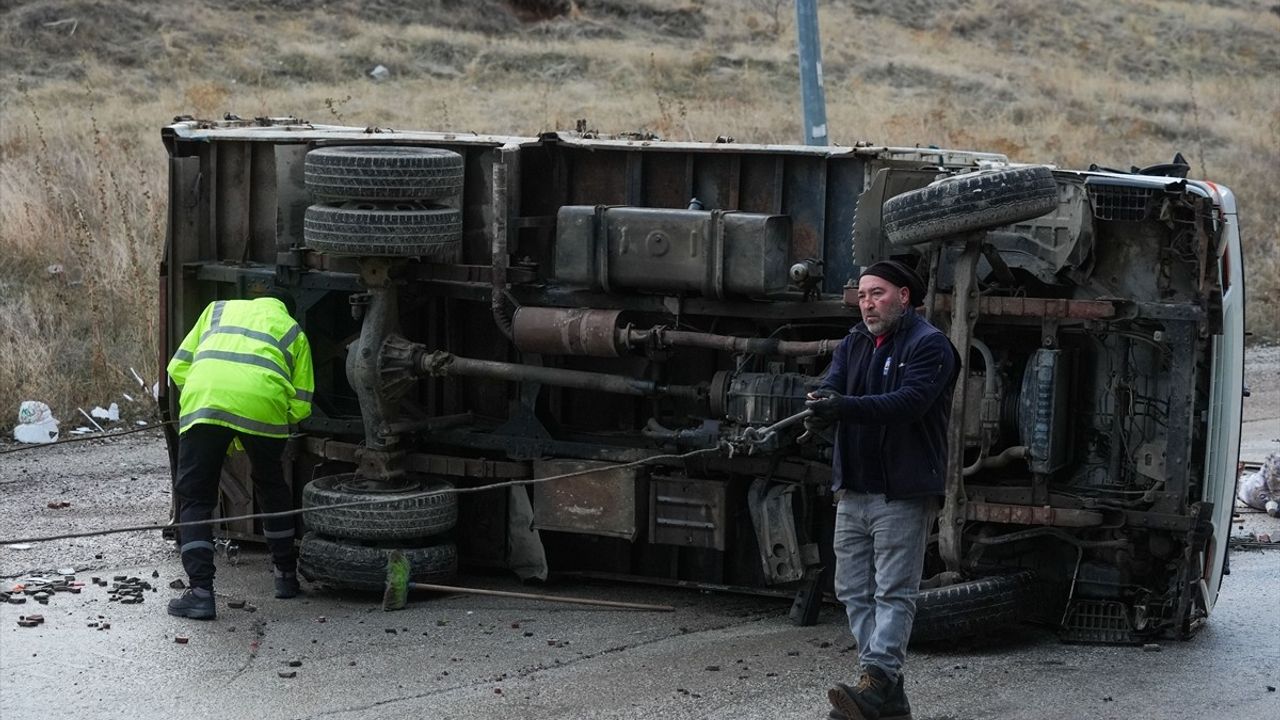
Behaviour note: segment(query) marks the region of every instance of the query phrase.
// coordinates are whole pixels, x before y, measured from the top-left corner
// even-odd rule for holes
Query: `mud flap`
[[[822,566],[807,569],[800,588],[797,592],[789,613],[789,618],[794,625],[805,627],[817,624],[818,617],[823,599],[823,588],[828,580]]]
[[[513,487],[509,489],[508,510],[508,526],[507,559],[508,567],[523,581],[534,579],[542,581],[547,579],[548,568],[545,552],[539,533],[533,526],[534,517],[532,506],[527,491],[522,487]]]

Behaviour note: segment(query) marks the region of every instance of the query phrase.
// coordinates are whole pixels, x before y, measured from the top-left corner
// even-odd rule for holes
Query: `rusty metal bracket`
[[[947,429],[948,457],[946,470],[945,503],[939,515],[939,551],[948,571],[959,572],[962,568],[962,536],[965,522],[963,476],[964,426],[963,422],[952,422]],[[955,284],[949,338],[959,352],[961,365],[959,377],[966,377],[968,373],[971,340],[979,312],[977,300],[976,269],[981,252],[982,234],[974,234],[963,238],[964,249],[955,266]],[[966,392],[954,392],[950,418],[965,418]]]
[[[1057,526],[1062,527],[1088,527],[1101,525],[1104,519],[1102,513],[1096,511],[1054,507],[1005,504],[970,501],[965,504],[965,520],[1011,524]]]

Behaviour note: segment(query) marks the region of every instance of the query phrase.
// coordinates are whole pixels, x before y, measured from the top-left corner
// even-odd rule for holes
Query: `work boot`
[[[296,572],[288,572],[282,571],[277,568],[273,572],[274,579],[275,597],[279,599],[295,598],[301,591],[300,584]]]
[[[169,601],[167,611],[170,615],[192,619],[213,619],[217,616],[213,591],[201,588],[189,588],[180,596]]]
[[[904,676],[900,673],[892,692],[885,701],[880,712],[879,720],[912,720],[910,705],[905,693]],[[829,720],[849,720],[845,713],[833,707],[829,713]]]
[[[828,691],[828,698],[834,709],[839,710],[847,720],[881,720],[886,703],[898,688],[896,683],[890,680],[884,671],[873,665],[868,665],[854,688],[839,682]],[[905,692],[902,698],[905,706]]]

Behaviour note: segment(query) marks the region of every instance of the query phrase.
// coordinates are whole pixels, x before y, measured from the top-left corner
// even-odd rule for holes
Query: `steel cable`
[[[231,517],[175,523],[155,524],[15,539],[0,539],[0,548],[16,544],[43,542],[67,539],[102,536],[130,532],[140,532],[225,523],[247,520],[279,518],[297,516],[313,510],[325,511],[343,508],[372,506],[440,495],[472,493],[504,488],[531,485],[599,472],[599,467],[541,478],[533,478],[513,480],[472,487],[458,488],[454,487],[392,497],[339,503],[315,508],[303,508],[271,513],[257,513]],[[685,460],[698,455],[721,452],[722,446],[691,451],[686,453],[657,455],[613,467],[609,470],[619,470],[660,461]],[[113,433],[119,436],[126,433]]]

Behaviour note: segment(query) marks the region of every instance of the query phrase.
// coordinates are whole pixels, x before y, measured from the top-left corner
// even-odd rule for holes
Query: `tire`
[[[941,181],[933,185],[897,195],[886,200],[883,207],[883,228],[890,242],[899,246],[909,246],[940,239],[949,236],[1008,225],[1043,215],[1057,207],[1058,197],[1056,184],[1050,169],[1041,165],[991,172],[975,173]]]
[[[911,636],[911,642],[929,642],[978,635],[1000,626],[1020,621],[1027,618],[1036,601],[1035,575],[1033,571],[1020,571],[1011,574],[987,577],[920,592],[917,596],[917,608]]]
[[[422,492],[453,487],[447,482],[418,480],[395,492],[365,490],[352,473],[315,478],[303,488],[302,505],[307,511],[305,521],[309,529],[329,537],[360,540],[407,540],[427,537],[448,531],[456,525],[458,516],[458,501],[456,493],[414,497]],[[359,507],[324,509],[332,505],[370,499],[386,500],[384,504]]]
[[[304,219],[304,241],[312,250],[339,255],[411,257],[416,256],[438,256],[455,252],[461,245],[462,227],[460,211],[451,208],[435,207],[414,201],[391,203],[374,203],[363,201],[334,204],[316,204],[307,208]]]
[[[419,547],[397,547],[350,544],[323,537],[311,531],[302,538],[297,571],[310,582],[357,590],[380,591],[385,589],[388,557],[393,550],[401,551],[411,564],[410,582],[436,583],[450,580],[456,575],[458,559],[456,545],[448,543]]]
[[[462,191],[464,172],[462,155],[451,151],[433,148],[401,146],[369,146],[355,145],[318,148],[307,153],[304,163],[304,179],[306,186],[317,199],[342,201],[347,200],[391,201],[400,200],[438,200],[457,195]]]

